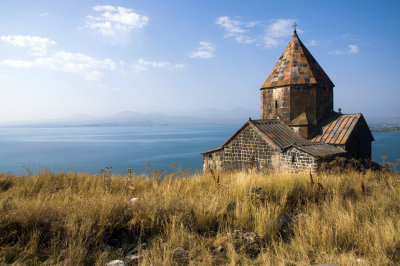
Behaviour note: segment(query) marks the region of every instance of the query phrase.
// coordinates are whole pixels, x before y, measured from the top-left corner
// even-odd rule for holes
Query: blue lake
[[[230,126],[171,126],[137,127],[85,127],[41,128],[0,128],[0,172],[7,172],[19,174],[25,173],[25,167],[35,171],[41,167],[48,167],[53,171],[69,171],[98,173],[101,168],[112,165],[114,173],[121,173],[128,168],[132,168],[139,173],[145,171],[147,162],[155,169],[170,169],[171,164],[179,164],[181,168],[201,169],[202,165],[201,152],[218,147],[238,129],[240,125]],[[373,152],[372,157],[377,162],[382,162],[382,154],[387,156],[386,161],[395,162],[400,156],[400,132],[374,132]]]

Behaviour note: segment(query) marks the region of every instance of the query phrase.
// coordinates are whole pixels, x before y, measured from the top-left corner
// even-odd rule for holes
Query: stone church
[[[295,29],[293,37],[261,87],[261,120],[252,120],[251,118],[220,147],[203,153],[203,170],[239,169],[245,167],[254,166],[260,169],[269,169],[286,172],[315,171],[322,162],[328,162],[338,156],[365,159],[371,159],[371,143],[374,139],[368,126],[362,114],[342,114],[340,108],[337,113],[333,109],[333,83],[299,38]]]

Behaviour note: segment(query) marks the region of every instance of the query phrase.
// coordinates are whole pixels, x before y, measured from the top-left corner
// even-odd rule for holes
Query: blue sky
[[[207,108],[216,108],[226,110],[237,107],[256,110],[260,110],[260,94],[259,89],[289,41],[293,32],[292,23],[297,21],[299,36],[336,86],[334,90],[335,110],[340,106],[345,113],[363,112],[367,117],[400,115],[400,90],[399,85],[400,1],[295,1],[223,1],[194,0],[78,1],[39,1],[0,0],[0,122],[66,117],[79,113],[91,115],[107,115],[127,110],[141,112],[162,112],[172,114],[196,114]]]

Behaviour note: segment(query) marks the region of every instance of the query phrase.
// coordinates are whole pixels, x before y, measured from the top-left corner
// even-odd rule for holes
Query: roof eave
[[[280,87],[286,87],[296,85],[314,85],[334,87],[336,86],[333,83],[329,84],[325,84],[316,82],[314,83],[293,83],[280,85],[268,86],[263,86],[259,89],[261,90],[270,89],[272,89]]]
[[[205,152],[201,152],[202,155],[215,152],[222,150],[223,150],[223,147],[218,147],[218,148],[210,150]]]
[[[307,149],[302,149],[302,146],[299,146],[293,145],[293,147],[298,149],[306,153],[315,157],[322,158],[329,158],[333,156],[337,156],[346,154],[347,152],[346,150],[339,148],[337,148],[343,151],[340,151],[335,152],[320,154],[311,152],[306,150]],[[328,145],[330,144],[326,144],[324,145]],[[321,143],[320,145],[322,145]]]

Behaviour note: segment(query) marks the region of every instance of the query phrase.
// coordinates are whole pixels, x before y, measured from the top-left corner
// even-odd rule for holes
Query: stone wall
[[[203,169],[204,171],[208,171],[211,169],[214,171],[218,171],[222,170],[222,166],[223,150],[221,149],[215,151],[203,154]]]
[[[290,89],[290,122],[296,118],[304,112],[308,114],[309,117],[315,121],[317,116],[316,113],[316,98],[317,90],[314,85],[292,85]]]
[[[252,167],[254,166],[260,169],[273,166],[279,157],[278,151],[272,146],[267,143],[253,127],[254,126],[249,125],[236,136],[228,145],[224,147],[223,158],[223,165],[225,169],[238,168]]]
[[[319,86],[317,92],[317,124],[326,114],[330,114],[333,110],[333,87],[331,86]]]
[[[253,126],[249,125],[244,129],[229,143],[222,149],[209,153],[203,154],[203,170],[206,171],[210,169],[217,170],[243,169],[244,168],[255,167],[261,170],[270,169],[276,171],[289,172],[310,171],[315,171],[317,167],[315,158],[303,152],[296,148],[291,148],[283,152],[271,145],[263,138],[260,135]]]
[[[278,118],[287,124],[304,112],[308,114],[314,121],[318,122],[327,114],[333,111],[333,87],[313,85],[314,84],[304,84],[300,85],[293,85],[282,87],[269,88],[261,90],[261,119],[278,119]]]
[[[313,172],[317,170],[318,162],[315,157],[304,152],[294,147],[291,147],[283,152],[280,156],[280,171],[285,172],[294,172],[309,171],[313,171]]]
[[[280,87],[264,89],[261,90],[261,119],[279,119],[286,123],[290,123],[290,89],[289,85],[284,87]]]

